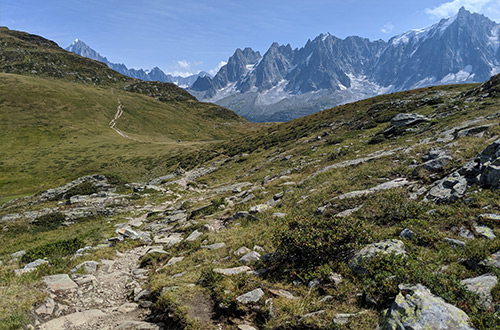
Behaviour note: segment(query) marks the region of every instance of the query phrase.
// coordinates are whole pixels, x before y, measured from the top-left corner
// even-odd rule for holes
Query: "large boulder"
[[[381,320],[380,329],[383,330],[395,329],[402,330],[415,330],[419,329],[434,330],[474,330],[470,325],[469,316],[460,309],[452,305],[447,303],[441,298],[434,295],[423,285],[419,284],[415,285],[400,285],[400,292],[391,306],[385,313]]]
[[[474,293],[478,294],[480,304],[483,308],[487,308],[491,307],[492,298],[491,291],[497,284],[498,282],[497,276],[490,274],[485,274],[480,276],[466,279],[461,281],[461,284],[465,286],[468,290]]]
[[[380,254],[389,254],[393,253],[397,255],[406,253],[404,247],[404,243],[399,240],[392,239],[390,240],[386,240],[379,242],[370,244],[366,246],[356,253],[350,261],[349,266],[355,273],[362,274],[366,274],[367,271],[365,267],[365,263],[370,259]]]
[[[426,117],[418,114],[410,113],[400,113],[391,119],[391,126],[398,128],[411,126],[421,122],[428,121],[430,120]]]
[[[468,186],[474,185],[478,185],[484,188],[492,188],[496,189],[500,188],[500,139],[489,145],[482,151],[471,161],[467,163],[459,169],[436,183],[430,190],[426,197],[429,200],[438,203],[452,202],[464,196]]]

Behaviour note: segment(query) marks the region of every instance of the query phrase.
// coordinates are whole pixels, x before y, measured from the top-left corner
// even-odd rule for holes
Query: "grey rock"
[[[415,234],[411,229],[407,228],[406,228],[400,233],[400,237],[404,238],[411,239],[415,236]]]
[[[449,156],[449,150],[445,150],[440,148],[431,148],[428,153],[423,156],[422,159],[423,161],[427,161],[440,158],[442,157]]]
[[[308,313],[301,316],[300,320],[302,320],[312,317],[325,314],[327,312],[324,310],[319,310],[319,311]]]
[[[237,297],[236,300],[241,303],[245,305],[251,303],[255,303],[259,301],[264,295],[264,293],[262,289],[259,288],[252,291],[246,293]]]
[[[15,274],[19,276],[29,272],[33,271],[38,267],[44,264],[48,264],[48,261],[42,259],[38,259],[25,265],[24,268],[20,269],[15,269]]]
[[[341,285],[339,284],[343,282],[343,278],[340,274],[336,273],[330,273],[329,277],[328,277],[331,282],[336,286]]]
[[[202,237],[203,233],[197,230],[196,230],[192,232],[185,240],[189,242],[190,242],[197,240],[201,235]]]
[[[38,315],[52,315],[54,311],[55,307],[55,302],[52,298],[48,297],[47,297],[45,301],[39,307],[35,309],[35,313]]]
[[[498,252],[494,253],[488,257],[484,260],[480,262],[480,265],[488,267],[493,267],[500,268],[500,251],[496,251]]]
[[[271,215],[276,218],[281,218],[286,217],[287,214],[286,213],[276,212]]]
[[[12,259],[13,258],[17,258],[21,257],[26,254],[26,251],[25,250],[22,250],[15,252],[11,254]]]
[[[348,198],[354,198],[363,196],[375,193],[375,192],[404,187],[411,183],[405,178],[400,178],[385,182],[368,189],[358,191],[354,191],[334,197],[332,200],[342,200]]]
[[[365,274],[366,270],[363,264],[368,260],[379,254],[389,254],[393,253],[397,255],[402,254],[406,254],[403,241],[391,239],[393,240],[385,240],[377,243],[373,243],[366,246],[355,254],[349,263],[349,267],[356,273],[361,274]]]
[[[157,244],[164,244],[168,248],[178,244],[183,241],[183,235],[180,233],[173,233],[166,237],[162,236],[155,236],[153,240]]]
[[[336,214],[335,213],[335,217],[348,217],[352,215],[354,213],[358,211],[362,208],[363,205],[350,209],[345,210]],[[320,213],[324,213],[324,210],[323,212]]]
[[[380,327],[381,330],[396,329],[409,329],[450,330],[474,330],[470,325],[470,320],[466,313],[454,306],[445,302],[442,298],[435,296],[423,285],[418,284],[416,285],[400,285],[400,292],[391,306],[386,312],[382,320]]]
[[[235,275],[243,273],[247,273],[246,272],[251,270],[251,268],[247,266],[239,266],[241,267],[227,268],[225,269],[217,268],[213,270],[214,272],[229,276],[231,275]]]
[[[493,125],[490,124],[486,124],[488,125],[483,125],[474,127],[461,129],[455,132],[455,137],[465,137],[475,135],[482,133],[486,131]]]
[[[135,303],[132,303],[128,302],[126,303],[125,303],[119,307],[118,307],[117,311],[120,313],[125,314],[132,312],[138,309],[139,307],[139,305]]]
[[[242,256],[252,251],[248,248],[246,247],[242,247],[232,253],[237,256]]]
[[[475,237],[473,233],[468,229],[462,226],[458,228],[458,235],[464,238],[469,239],[474,239]]]
[[[67,275],[69,274],[55,274],[57,275],[52,275],[43,277],[42,279],[49,289],[53,291],[62,291],[75,289],[79,286]]]
[[[497,221],[500,221],[500,214],[486,213],[484,214],[480,214],[479,217],[481,219]]]
[[[410,113],[400,113],[391,119],[391,126],[393,126],[397,128],[405,127],[417,124],[418,123],[430,120],[426,117],[418,114]]]
[[[427,170],[432,172],[436,172],[439,171],[446,165],[451,161],[453,160],[453,158],[449,156],[444,156],[438,158],[429,160],[422,164],[422,167]]]
[[[82,326],[89,322],[106,315],[105,313],[96,309],[77,312],[60,317],[49,321],[41,325],[40,326],[40,330],[61,330],[75,327]]]
[[[152,291],[148,289],[145,289],[141,291],[134,297],[133,301],[137,302],[141,300],[145,300],[149,298],[151,296],[152,292]]]
[[[181,256],[182,257],[174,257],[169,260],[166,265],[166,266],[170,266],[182,261],[185,258]]]
[[[99,264],[99,262],[93,261],[86,261],[82,263],[81,263],[73,268],[71,271],[71,272],[75,272],[82,268],[86,271],[85,272],[92,274],[96,272]]]
[[[224,243],[213,243],[215,244],[207,245],[202,245],[201,248],[209,249],[210,250],[214,250],[223,248],[227,245]]]
[[[473,278],[465,279],[461,281],[461,284],[465,286],[468,290],[479,295],[480,300],[480,304],[484,309],[491,307],[492,299],[491,290],[497,285],[498,281],[497,276],[490,274],[486,274]]]
[[[308,288],[312,288],[315,287],[320,286],[321,282],[319,279],[315,279],[311,280],[308,284]]]
[[[483,225],[473,224],[473,227],[476,233],[482,237],[492,240],[496,238],[496,236],[493,232],[491,228],[488,227]]]
[[[256,330],[258,329],[250,325],[242,324],[240,325],[238,325],[238,330]]]
[[[467,189],[468,185],[466,178],[459,173],[455,172],[443,179],[438,181],[430,190],[427,195],[426,198],[436,203],[443,203],[452,202],[464,196]]]
[[[269,209],[270,208],[269,205],[265,204],[260,204],[255,206],[254,206],[250,208],[249,212],[251,213],[249,214],[261,213]]]
[[[259,261],[261,259],[261,255],[257,252],[256,251],[253,251],[249,252],[239,259],[239,262],[245,264],[249,264],[253,262]]]
[[[459,247],[461,248],[465,247],[466,243],[462,241],[456,239],[448,238],[444,238],[444,242],[445,242],[455,247]]]
[[[121,323],[116,327],[113,329],[118,330],[159,330],[160,328],[159,326],[155,324],[142,321],[128,321]]]
[[[281,297],[287,299],[294,300],[298,299],[298,298],[288,291],[281,289],[276,290],[274,289],[269,289],[269,292],[275,296]]]

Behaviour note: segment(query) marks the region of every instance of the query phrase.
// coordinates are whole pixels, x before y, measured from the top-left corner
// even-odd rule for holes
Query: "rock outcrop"
[[[441,298],[434,295],[423,285],[418,284],[416,285],[400,285],[400,292],[391,306],[385,313],[380,325],[381,330],[397,329],[406,330],[426,329],[427,330],[473,330],[469,322],[469,316],[459,308],[447,303]]]

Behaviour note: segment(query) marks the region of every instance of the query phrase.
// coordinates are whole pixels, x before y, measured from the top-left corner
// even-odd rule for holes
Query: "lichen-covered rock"
[[[393,253],[398,255],[401,254],[405,254],[404,243],[399,240],[392,239],[370,244],[366,246],[355,254],[351,260],[349,266],[355,273],[362,274],[366,274],[366,270],[364,266],[364,263],[375,256],[381,254],[389,254]]]
[[[496,235],[494,234],[492,229],[486,226],[482,225],[474,224],[473,227],[477,234],[482,237],[492,240],[496,238]]]
[[[398,128],[403,127],[414,125],[421,122],[428,121],[430,120],[426,117],[418,114],[410,113],[400,113],[391,119],[391,126]]]
[[[473,330],[470,324],[468,315],[460,309],[452,305],[447,303],[441,298],[434,295],[423,285],[419,284],[415,285],[400,285],[400,292],[391,306],[385,313],[381,320],[380,330],[414,330],[418,329],[427,330]]]
[[[261,255],[257,252],[255,251],[251,251],[239,259],[239,262],[245,264],[249,264],[253,262],[259,261],[261,259]]]
[[[475,293],[479,295],[479,302],[483,308],[490,308],[492,300],[491,290],[495,287],[498,282],[497,276],[490,274],[485,274],[480,276],[473,278],[466,279],[461,281],[461,284],[465,286],[468,290]]]
[[[457,172],[455,172],[450,175],[439,181],[431,188],[427,195],[427,199],[432,201],[436,203],[444,203],[451,202],[463,197],[467,189],[468,185],[466,178],[461,175]]]

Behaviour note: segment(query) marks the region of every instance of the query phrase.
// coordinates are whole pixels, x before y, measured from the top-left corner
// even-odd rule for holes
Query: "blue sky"
[[[500,23],[500,0],[427,0],[413,1],[391,0],[256,0],[250,1],[228,0],[13,0],[0,0],[0,25],[40,35],[55,41],[62,47],[67,47],[76,37],[85,42],[113,62],[124,63],[129,67],[148,69],[157,66],[170,73],[185,75],[202,70],[211,71],[222,61],[226,61],[236,48],[250,47],[264,53],[274,41],[283,44],[290,43],[293,48],[301,47],[310,39],[327,32],[341,38],[351,35],[357,35],[371,39],[386,39],[411,29],[425,27],[438,22],[441,18],[454,15],[462,5],[474,12],[479,12]]]

